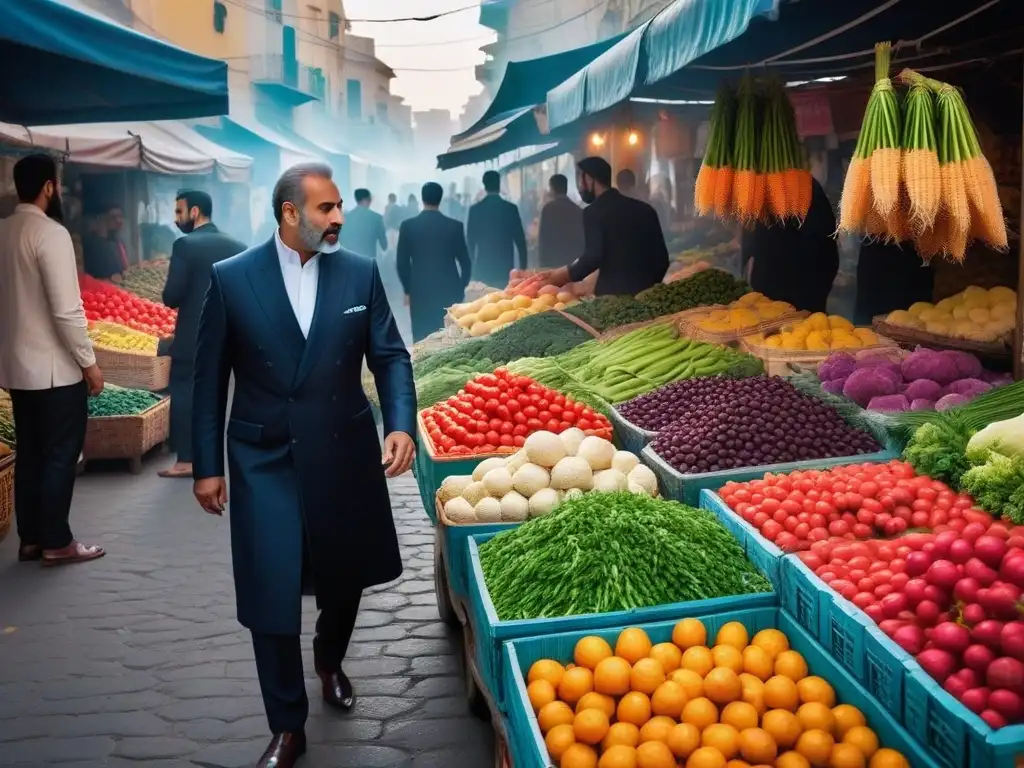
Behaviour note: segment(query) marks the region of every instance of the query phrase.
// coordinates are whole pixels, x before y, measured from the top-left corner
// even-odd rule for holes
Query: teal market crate
[[[516,527],[521,523],[484,523],[461,525],[451,525],[441,518],[442,511],[437,509],[438,518],[437,531],[440,536],[446,574],[450,591],[456,598],[464,603],[467,598],[470,569],[467,540],[471,536],[494,534]]]
[[[691,611],[672,620],[654,623],[626,624],[544,636],[514,639],[505,643],[502,655],[502,673],[507,691],[509,734],[515,768],[553,768],[528,697],[525,678],[530,666],[539,659],[550,658],[562,661],[571,659],[576,642],[584,635],[597,634],[613,644],[620,630],[627,626],[642,626],[654,643],[670,641],[675,621],[684,616],[698,617],[705,623],[710,638],[728,621],[741,621],[751,634],[766,628],[777,628],[786,634],[792,648],[804,656],[812,674],[825,678],[835,689],[838,701],[855,706],[863,712],[870,727],[876,731],[882,745],[900,751],[914,768],[940,768],[934,756],[917,743],[849,673],[840,667],[820,645],[783,610],[771,606],[723,611]]]
[[[417,428],[416,443],[416,454],[413,468],[423,507],[432,524],[437,525],[436,510],[436,494],[445,478],[452,475],[470,475],[476,466],[489,456],[470,457],[440,460],[431,457],[421,431]]]
[[[700,492],[705,489],[716,491],[729,482],[743,482],[761,478],[768,473],[778,474],[810,469],[826,469],[832,467],[851,464],[885,462],[898,457],[898,452],[890,446],[880,451],[856,456],[818,459],[704,473],[682,474],[672,467],[654,451],[653,445],[647,445],[641,453],[641,460],[653,470],[658,478],[663,496],[694,506],[699,503]]]
[[[700,506],[713,512],[726,529],[738,540],[749,558],[769,579],[777,591],[781,584],[781,561],[785,554],[780,548],[765,538],[751,525],[729,508],[718,494],[708,489],[702,489],[699,495]]]
[[[633,453],[639,456],[643,449],[654,439],[656,432],[643,429],[631,423],[622,416],[614,406],[609,413],[609,419],[613,426],[615,435],[619,444],[622,449]]]
[[[467,613],[473,637],[474,653],[483,683],[497,704],[500,712],[505,713],[507,691],[502,687],[501,668],[501,645],[508,640],[525,637],[612,627],[630,626],[639,623],[675,619],[697,614],[701,615],[747,608],[774,607],[778,604],[776,593],[772,592],[669,604],[625,611],[564,617],[509,621],[500,621],[487,590],[479,558],[479,546],[497,534],[469,536],[467,540],[470,573],[468,587]]]

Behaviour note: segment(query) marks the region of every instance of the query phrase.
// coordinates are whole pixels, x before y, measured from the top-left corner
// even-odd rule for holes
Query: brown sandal
[[[53,550],[43,552],[41,558],[42,565],[48,567],[85,562],[103,557],[106,553],[103,548],[95,545],[86,545],[74,540],[68,547],[55,551],[61,554],[52,554]]]

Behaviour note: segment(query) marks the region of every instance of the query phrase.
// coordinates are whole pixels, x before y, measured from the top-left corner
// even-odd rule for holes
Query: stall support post
[[[1019,240],[1017,299],[1017,308],[1013,352],[1013,369],[1014,379],[1020,381],[1023,375],[1024,359],[1024,233]],[[1022,172],[1021,221],[1024,227],[1024,163],[1022,163]],[[1022,105],[1022,125],[1024,125],[1024,105]],[[1022,139],[1022,149],[1024,149],[1024,139]]]

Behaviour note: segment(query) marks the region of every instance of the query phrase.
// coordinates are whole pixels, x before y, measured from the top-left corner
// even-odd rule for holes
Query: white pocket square
[[[342,313],[346,315],[353,314],[365,311],[368,308],[364,305],[358,305],[348,308]]]

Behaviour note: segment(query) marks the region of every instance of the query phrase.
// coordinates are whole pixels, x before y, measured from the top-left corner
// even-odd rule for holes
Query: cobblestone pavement
[[[117,470],[89,472],[78,480],[72,521],[77,537],[106,546],[109,555],[98,562],[49,570],[16,562],[16,536],[12,533],[0,548],[0,766],[225,767],[253,765],[269,739],[248,633],[236,623],[230,564],[228,521],[204,514],[194,505],[189,482],[156,478],[154,472],[166,459],[147,461],[143,475],[132,476]],[[309,598],[305,618],[305,664],[311,711],[307,729],[311,749],[302,765],[311,768],[489,768],[493,763],[492,728],[471,716],[462,694],[459,641],[438,622],[432,579],[432,531],[410,476],[391,482],[392,499],[406,566],[400,581],[365,593],[346,668],[360,697],[353,712],[343,716],[323,709],[312,664],[311,639],[314,610]]]

